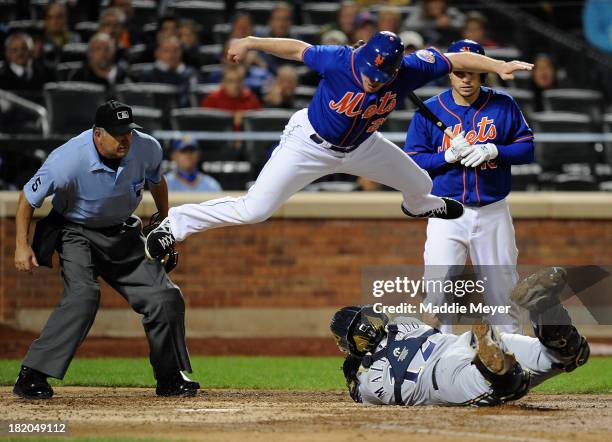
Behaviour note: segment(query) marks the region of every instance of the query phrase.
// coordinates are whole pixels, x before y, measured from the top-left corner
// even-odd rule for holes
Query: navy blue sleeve
[[[499,161],[508,164],[527,164],[533,162],[534,158],[534,152],[533,133],[514,99],[509,96],[508,106],[510,108],[506,114],[511,120],[508,126],[510,128],[503,145],[497,145]]]
[[[445,160],[444,156],[444,152],[437,152],[432,139],[430,122],[417,111],[412,120],[408,130],[404,147],[404,151],[423,169],[431,174],[437,172],[448,164]]]
[[[306,65],[320,74],[323,75],[332,67],[339,64],[339,59],[344,51],[348,50],[349,48],[345,46],[327,45],[314,45],[305,49],[303,53],[303,60]]]
[[[452,71],[452,65],[449,59],[443,54],[435,48],[430,48],[417,51],[403,58],[404,72],[404,80],[412,91],[423,86],[429,82],[448,74]]]

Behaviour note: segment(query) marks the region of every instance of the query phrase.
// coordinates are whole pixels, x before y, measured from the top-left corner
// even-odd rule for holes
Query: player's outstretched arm
[[[514,78],[513,72],[523,70],[532,71],[533,64],[515,60],[510,62],[506,62],[478,54],[465,52],[459,53],[449,53],[445,54],[451,61],[454,71],[480,72],[481,73],[489,72],[498,74],[504,80],[510,80]]]
[[[298,61],[303,61],[302,56],[305,49],[312,45],[299,40],[284,38],[262,38],[250,36],[241,39],[237,39],[232,41],[229,46],[227,56],[228,60],[235,63],[239,63],[243,62],[249,50],[263,51],[277,57],[289,60]]]

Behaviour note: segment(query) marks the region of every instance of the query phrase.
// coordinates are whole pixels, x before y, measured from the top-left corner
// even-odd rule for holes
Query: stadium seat
[[[514,165],[511,166],[512,180],[512,190],[519,191],[534,191],[539,189],[539,177],[542,172],[542,167],[538,164],[532,163],[534,164]]]
[[[414,111],[397,110],[388,115],[386,122],[383,125],[381,129],[382,132],[399,132],[406,133],[414,115]]]
[[[536,134],[536,157],[544,171],[555,170],[560,171],[563,165],[575,163],[582,164],[587,164],[592,168],[597,161],[598,155],[592,143],[541,142],[537,142],[537,133],[586,133],[591,131],[591,119],[588,115],[576,113],[562,112],[538,112],[531,115],[530,123]]]
[[[133,24],[139,27],[144,25],[144,24],[156,22],[158,18],[158,2],[153,0],[132,0],[133,13],[131,20]]]
[[[513,47],[499,47],[497,48],[486,48],[486,55],[490,57],[506,61],[520,60],[522,55],[520,49]]]
[[[154,65],[154,63],[134,63],[129,65],[129,73],[135,78],[140,78],[143,72],[153,69]]]
[[[57,75],[59,81],[69,81],[72,76],[74,72],[80,69],[84,66],[84,61],[73,61],[69,62],[58,63],[55,68]]]
[[[200,67],[200,72],[203,83],[217,84],[221,78],[221,74],[223,70],[224,66],[221,64],[213,64],[209,65],[204,65]],[[215,81],[211,81],[211,78],[213,75],[218,76],[219,80]]]
[[[305,3],[302,7],[303,20],[305,24],[324,25],[335,22],[338,10],[340,5],[337,3],[326,3],[319,2],[315,3]]]
[[[235,7],[236,11],[246,12],[250,14],[254,24],[265,25],[268,21],[271,12],[278,3],[273,1],[264,1],[250,2],[246,1],[236,3]]]
[[[291,29],[291,35],[300,40],[306,41],[313,44],[318,43],[321,32],[321,26],[317,25],[294,25]]]
[[[232,113],[224,110],[203,108],[180,108],[171,111],[171,125],[173,130],[182,131],[203,131],[226,132],[232,132],[234,128],[234,121]],[[231,149],[232,143],[227,141],[207,141],[198,141],[198,145],[203,149],[207,158],[214,159],[224,159],[224,153],[229,149]]]
[[[266,109],[262,110],[245,112],[243,118],[243,127],[245,132],[274,132],[278,133],[277,139],[264,141],[246,141],[247,155],[254,165],[260,165],[267,158],[271,148],[277,144],[286,125],[294,112],[290,110],[280,109]]]
[[[61,57],[60,61],[62,62],[85,61],[87,57],[87,43],[68,43],[62,47],[61,53]]]
[[[170,2],[168,9],[180,18],[191,19],[201,26],[205,33],[210,33],[214,25],[219,23],[223,23],[225,19],[225,3],[222,1],[175,1]]]
[[[99,28],[99,24],[96,22],[88,21],[84,21],[75,24],[74,29],[80,36],[82,42],[88,42],[91,37],[97,32]]]
[[[209,157],[208,152],[205,151],[203,155],[205,160],[202,164],[201,169],[203,172],[212,176],[217,179],[224,190],[244,190],[253,173],[251,164],[247,161],[206,161]]]
[[[170,121],[170,111],[178,106],[178,88],[174,85],[155,83],[128,83],[116,86],[116,91],[121,101],[131,106],[141,106],[160,109],[163,113],[163,121],[164,127],[169,127]]]
[[[152,108],[139,106],[132,106],[132,111],[134,120],[138,125],[142,126],[144,132],[151,134],[155,131],[163,129],[163,112],[159,109]]]
[[[579,112],[590,115],[592,119],[595,123],[600,123],[603,105],[603,95],[600,91],[584,89],[551,89],[542,92],[545,109],[551,111]]]
[[[530,71],[518,71],[514,73],[514,80],[510,81],[514,88],[523,89],[530,89],[532,85],[532,75]]]
[[[351,192],[357,190],[358,186],[357,182],[341,181],[321,181],[309,185],[303,190],[310,192]]]
[[[105,87],[98,84],[79,82],[57,82],[44,84],[44,96],[47,110],[49,115],[51,133],[75,135],[91,127],[93,123],[96,110],[105,100]]]
[[[201,45],[198,49],[202,64],[205,65],[217,64],[222,60],[223,54],[223,44],[213,44],[211,45]]]
[[[29,100],[18,94],[0,89],[0,127],[0,133],[36,133],[45,136],[49,135],[48,113],[46,109],[39,103]]]
[[[612,113],[606,113],[602,118],[603,122],[603,126],[604,132],[612,136]],[[606,157],[608,164],[612,164],[612,141],[604,142]]]

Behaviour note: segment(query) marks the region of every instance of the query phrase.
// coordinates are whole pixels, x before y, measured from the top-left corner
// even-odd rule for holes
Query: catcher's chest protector
[[[362,364],[365,368],[369,368],[375,361],[384,358],[388,360],[391,366],[391,372],[393,379],[395,401],[396,405],[405,405],[402,398],[401,389],[402,385],[405,380],[416,382],[420,373],[407,371],[410,363],[421,347],[430,336],[440,332],[435,329],[429,330],[418,337],[401,340],[395,340],[398,330],[397,325],[392,324],[388,326],[388,334],[386,347],[371,355],[366,355],[363,359]],[[428,355],[432,353],[435,347],[435,343],[431,342],[425,351]]]

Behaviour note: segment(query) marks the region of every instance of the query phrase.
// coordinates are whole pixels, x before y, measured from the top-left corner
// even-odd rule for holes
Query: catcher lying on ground
[[[347,354],[343,368],[350,394],[356,402],[381,405],[496,405],[523,397],[529,389],[562,372],[568,372],[587,362],[590,352],[588,343],[572,324],[568,313],[558,299],[568,276],[563,268],[556,267],[542,270],[519,283],[513,291],[512,298],[519,306],[527,309],[537,338],[514,334],[499,334],[495,328],[487,324],[474,325],[471,331],[461,335],[443,334],[413,318],[401,317],[390,323],[387,315],[375,313],[371,306],[354,306],[342,308],[334,315],[330,327],[341,350]]]

